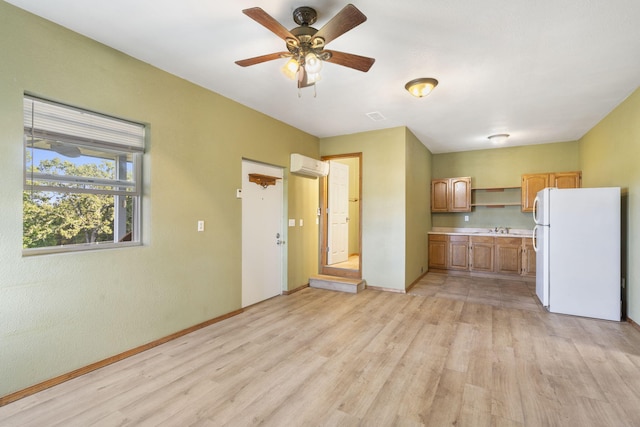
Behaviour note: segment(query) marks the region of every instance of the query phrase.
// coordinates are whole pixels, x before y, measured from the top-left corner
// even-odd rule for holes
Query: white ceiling
[[[243,9],[259,6],[289,29],[296,27],[291,14],[297,6],[313,6],[318,12],[318,30],[347,3],[335,0],[214,1],[192,0],[12,0],[8,2],[55,22],[318,137],[325,137],[406,125],[433,153],[493,148],[486,136],[496,133],[510,133],[509,146],[578,140],[640,85],[640,0],[401,0],[371,0],[354,3],[369,20],[330,43],[327,48],[376,58],[368,74],[326,62],[314,99],[313,88],[302,89],[300,98],[295,84],[280,72],[284,59],[241,68],[233,61],[285,50],[284,41],[242,13]],[[406,82],[419,76],[439,79],[439,86],[427,98],[415,99],[403,89]],[[366,114],[379,113],[386,119],[374,122]]]

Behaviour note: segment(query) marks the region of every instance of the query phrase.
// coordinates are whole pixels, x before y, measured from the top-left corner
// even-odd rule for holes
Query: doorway
[[[322,178],[320,189],[320,251],[319,256],[320,274],[335,276],[362,279],[362,202],[362,152],[321,157],[331,163],[329,176]],[[344,185],[344,176],[345,172],[347,177]],[[339,176],[335,176],[336,171]]]
[[[243,159],[242,164],[242,308],[246,307],[281,294],[283,287],[284,247],[283,224],[284,218],[283,179],[283,168]]]

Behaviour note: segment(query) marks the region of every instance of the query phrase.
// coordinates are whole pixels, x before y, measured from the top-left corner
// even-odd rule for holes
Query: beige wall
[[[472,187],[503,187],[520,186],[521,174],[547,172],[580,170],[578,141],[547,144],[450,153],[433,155],[432,166],[432,178],[439,178],[466,176],[472,176]],[[432,215],[433,227],[489,227],[502,226],[514,228],[533,228],[532,214],[521,212],[520,206],[507,206],[503,208],[476,207],[469,213],[436,213]],[[491,197],[518,202],[520,198],[520,190],[508,190],[504,193],[495,193],[491,194],[476,192],[473,197],[483,197],[485,202],[494,201],[485,199]],[[464,216],[469,216],[469,222],[464,222]]]
[[[583,173],[583,186],[588,187],[618,186],[622,188],[623,199],[623,263],[623,274],[626,278],[626,297],[629,317],[636,322],[640,322],[640,265],[638,261],[640,254],[640,89],[632,94],[580,140],[580,156]]]
[[[322,156],[352,153],[362,153],[362,274],[368,285],[400,290],[405,289],[405,128],[389,129],[320,139],[320,151]]]
[[[235,188],[241,188],[241,159],[246,158],[287,167],[291,151],[319,157],[318,139],[204,89],[6,4],[0,1],[0,177],[0,367],[0,397],[7,394],[130,349],[240,308],[241,298],[241,201],[235,197]],[[22,257],[22,98],[25,91],[80,107],[148,123],[151,139],[144,159],[143,246],[90,252]],[[307,284],[309,275],[317,272],[317,228],[314,215],[318,204],[318,180],[286,175],[287,217],[305,219],[306,227],[288,229],[287,288],[292,289]],[[206,232],[196,233],[196,220],[206,220]]]

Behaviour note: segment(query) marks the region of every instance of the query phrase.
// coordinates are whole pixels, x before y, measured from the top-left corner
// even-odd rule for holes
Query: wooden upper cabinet
[[[533,204],[536,196],[539,191],[549,186],[549,176],[548,172],[543,174],[530,174],[522,175],[522,179],[521,183],[522,187],[521,196],[522,208],[522,212],[533,212]]]
[[[456,178],[450,178],[436,179],[432,180],[431,197],[431,212],[471,212],[471,177],[458,177]]]
[[[548,187],[567,188],[581,188],[581,171],[575,171],[573,172],[557,172],[549,173],[527,174],[522,175],[521,183],[522,187],[521,196],[522,212],[532,212],[535,198],[538,192],[543,189]]]
[[[448,212],[449,198],[449,179],[438,179],[432,180],[431,199],[431,208],[432,212]]]
[[[558,172],[550,174],[550,186],[560,188],[581,188],[581,171],[576,171],[574,172]]]
[[[471,177],[461,177],[459,178],[450,178],[450,212],[471,212]]]

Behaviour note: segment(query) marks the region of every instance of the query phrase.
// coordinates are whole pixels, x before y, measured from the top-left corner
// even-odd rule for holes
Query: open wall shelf
[[[502,208],[509,206],[521,206],[521,186],[509,186],[507,187],[480,187],[472,188],[472,200],[471,207]]]

